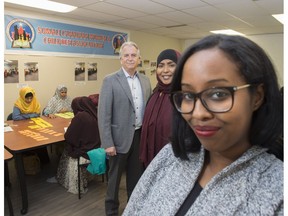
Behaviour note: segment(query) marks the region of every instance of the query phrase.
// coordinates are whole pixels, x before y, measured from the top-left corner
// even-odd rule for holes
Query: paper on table
[[[64,113],[57,113],[53,115],[55,115],[59,117],[60,117],[64,118],[69,119],[74,117],[74,113],[72,112],[66,112]]]
[[[4,132],[9,132],[14,130],[9,126],[4,126]]]

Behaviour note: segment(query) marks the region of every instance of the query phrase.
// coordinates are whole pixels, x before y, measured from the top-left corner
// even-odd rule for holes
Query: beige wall
[[[283,34],[265,34],[267,35],[263,35],[247,36],[247,37],[256,43],[263,48],[270,58],[274,66],[277,73],[279,85],[283,87],[284,79],[283,81],[284,67],[284,41]],[[187,40],[184,42],[183,49],[184,49],[196,42],[198,40]]]
[[[255,42],[263,48],[269,56],[274,66],[277,73],[279,83],[280,87],[284,85],[284,81],[283,77],[284,73],[284,41],[283,34],[268,34],[266,35],[262,35],[252,36],[248,37]]]

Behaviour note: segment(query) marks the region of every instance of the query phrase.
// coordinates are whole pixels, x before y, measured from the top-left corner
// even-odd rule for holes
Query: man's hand
[[[116,148],[114,147],[110,147],[105,149],[107,155],[110,156],[114,156],[118,153],[116,153]]]

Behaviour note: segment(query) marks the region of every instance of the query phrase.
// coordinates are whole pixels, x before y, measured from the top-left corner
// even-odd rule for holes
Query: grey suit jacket
[[[131,92],[128,82],[123,70],[122,69],[112,74],[106,76],[103,81],[102,86],[99,97],[98,112],[98,122],[101,141],[101,147],[106,148],[115,146],[117,153],[127,153],[131,146],[135,130],[135,110]],[[142,74],[138,73],[138,76],[141,84],[143,95],[144,102],[144,106],[146,106],[147,101],[151,94],[151,86],[149,78]]]

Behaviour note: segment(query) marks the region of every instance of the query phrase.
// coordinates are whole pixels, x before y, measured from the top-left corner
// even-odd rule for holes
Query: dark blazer
[[[135,110],[131,92],[128,82],[123,70],[122,69],[112,74],[106,76],[103,81],[102,86],[100,93],[99,103],[98,110],[98,119],[99,129],[101,141],[101,147],[106,148],[115,146],[118,153],[127,153],[131,146],[135,130]],[[142,89],[144,102],[144,111],[147,101],[151,94],[151,86],[149,78],[142,74],[138,73],[138,77],[140,81]]]

